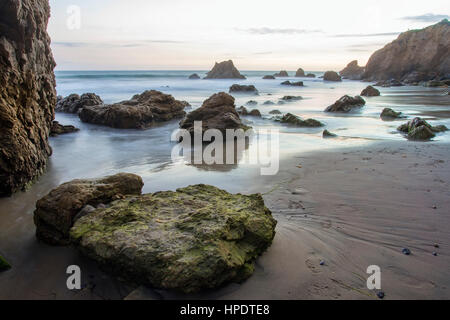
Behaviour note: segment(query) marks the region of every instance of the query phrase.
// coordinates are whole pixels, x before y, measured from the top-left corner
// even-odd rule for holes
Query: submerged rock
[[[271,80],[276,79],[275,76],[271,75],[266,75],[262,78],[266,80]]]
[[[260,194],[248,195],[232,194],[214,187],[205,185],[195,185],[173,191],[160,192],[114,201],[107,209],[99,209],[80,219],[76,222],[70,232],[72,240],[83,253],[126,279],[152,287],[178,290],[186,293],[215,288],[229,282],[241,282],[251,276],[254,270],[254,262],[271,244],[275,234],[276,223]]]
[[[196,73],[195,73],[189,76],[190,81],[191,80],[196,80],[200,79],[200,76]]]
[[[358,66],[358,62],[359,61],[355,60],[351,62],[344,68],[344,69],[340,71],[340,75],[345,79],[356,80],[361,80],[363,75],[365,71],[365,67]]]
[[[73,224],[74,219],[83,208],[88,205],[95,206],[108,203],[114,200],[130,194],[139,195],[143,186],[143,180],[138,176],[133,174],[121,173],[112,176],[96,179],[83,180],[79,179],[62,184],[38,201],[34,213],[34,222],[36,226],[36,234],[37,238],[51,245],[67,245],[69,242],[69,231]]]
[[[232,93],[249,93],[258,94],[258,91],[254,85],[244,85],[234,84],[230,87],[229,92]]]
[[[371,86],[367,86],[361,93],[361,96],[371,97],[374,96],[380,96],[380,91],[377,89]]]
[[[64,98],[58,100],[57,105],[56,103],[55,111],[59,112],[70,113],[78,113],[81,109],[85,107],[90,106],[102,105],[103,103],[102,99],[97,95],[93,93],[85,93],[80,96],[77,94],[72,94]]]
[[[246,105],[251,106],[257,105],[259,103],[257,101],[251,100],[247,102]]]
[[[2,0],[0,6],[0,196],[7,196],[17,191],[27,188],[43,171],[52,152],[48,140],[50,129],[54,115],[54,109],[57,99],[55,87],[55,77],[53,71],[55,64],[52,54],[49,37],[46,30],[50,14],[49,0]]]
[[[188,130],[192,134],[194,134],[194,121],[202,121],[202,131],[204,132],[209,129],[218,129],[224,134],[226,133],[226,129],[240,129],[247,130],[251,128],[243,124],[235,107],[235,99],[230,95],[223,92],[212,95],[211,97],[204,101],[202,106],[188,114],[186,118],[180,123],[180,128]]]
[[[399,118],[403,117],[400,115],[403,113],[399,112],[395,112],[393,109],[389,108],[384,108],[381,114],[380,113],[380,118],[385,119],[392,119]]]
[[[314,78],[317,76],[315,74],[309,73],[305,76],[308,78]]]
[[[365,100],[359,96],[352,97],[347,95],[345,95],[338,100],[332,105],[326,108],[324,112],[349,112],[355,108],[359,108],[365,105]]]
[[[269,101],[266,101],[262,104],[265,105],[274,105],[276,104],[272,101],[268,100]]]
[[[85,107],[79,112],[80,119],[84,122],[101,125],[109,126],[114,128],[127,129],[144,129],[152,126],[154,123],[167,121],[178,118],[182,118],[186,114],[184,110],[186,106],[186,102],[178,101],[174,97],[155,90],[150,90],[138,95],[133,96],[131,100],[121,102],[116,104]]]
[[[314,119],[308,119],[304,120],[297,116],[290,113],[288,113],[280,117],[276,117],[275,120],[280,122],[286,124],[294,125],[298,127],[320,127],[324,126],[324,124]]]
[[[251,116],[258,117],[262,117],[262,116],[259,110],[258,109],[254,109],[250,111],[248,115]]]
[[[234,65],[232,60],[227,60],[229,61],[224,61],[220,63],[215,62],[215,65],[212,70],[208,72],[206,77],[204,78],[207,79],[246,79],[246,77],[240,74],[238,70]]]
[[[322,136],[323,134],[323,138],[330,138],[337,137],[337,135],[328,131],[329,130],[324,130]]]
[[[11,269],[11,265],[0,255],[0,272],[6,271],[10,269]]]
[[[295,78],[296,77],[305,77],[305,73],[303,69],[301,68],[299,68],[296,72]]]
[[[367,64],[364,79],[371,81],[392,79],[393,78],[402,81],[406,79],[409,81],[423,81],[435,79],[438,76],[445,76],[450,73],[450,23],[447,19],[421,30],[410,30],[399,35],[397,39],[372,54]]]
[[[284,101],[289,102],[301,100],[304,99],[300,96],[285,96],[281,99]]]
[[[287,71],[281,70],[283,71],[281,71],[278,73],[274,74],[275,77],[289,77],[289,75]]]
[[[341,76],[339,76],[337,72],[333,71],[326,71],[323,77],[324,82],[325,81],[332,81],[337,82],[342,81]]]
[[[273,110],[269,112],[269,114],[274,115],[278,115],[282,114],[282,112],[278,110]]]
[[[294,86],[304,86],[304,85],[303,81],[293,82],[289,81],[285,81],[281,83],[281,85]]]
[[[62,125],[57,121],[53,121],[51,128],[50,135],[51,136],[57,136],[61,134],[64,134],[71,133],[79,131],[80,130],[72,125]]]

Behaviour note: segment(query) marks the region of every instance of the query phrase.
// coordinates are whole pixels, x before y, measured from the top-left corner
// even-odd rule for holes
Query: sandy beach
[[[448,299],[450,295],[450,247],[450,240],[448,208],[450,204],[449,189],[450,168],[449,163],[450,145],[441,143],[415,143],[406,142],[380,142],[361,147],[305,153],[281,161],[279,174],[274,177],[256,179],[252,187],[241,193],[260,192],[278,222],[277,233],[272,246],[257,262],[255,274],[243,284],[230,284],[220,289],[195,295],[187,295],[161,290],[153,290],[124,283],[102,272],[95,263],[77,253],[74,249],[51,247],[37,242],[34,235],[33,213],[35,200],[40,194],[23,193],[14,195],[6,207],[2,202],[0,242],[2,253],[8,256],[15,268],[0,275],[0,299],[256,299],[377,299],[375,292],[366,288],[366,270],[369,265],[377,265],[381,268],[382,286],[386,299]],[[65,270],[69,264],[77,264],[83,269],[82,281],[85,288],[78,292],[67,291]],[[409,248],[412,253],[408,256],[402,254],[402,248]],[[322,267],[320,261],[326,262]]]

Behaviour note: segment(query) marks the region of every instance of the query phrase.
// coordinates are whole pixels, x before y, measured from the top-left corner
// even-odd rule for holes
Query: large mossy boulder
[[[324,112],[337,112],[346,113],[351,111],[356,108],[360,108],[365,105],[365,100],[359,96],[352,97],[348,95],[345,95],[338,100],[332,105],[326,108]]]
[[[424,120],[419,117],[417,117],[412,120],[400,126],[399,126],[397,130],[406,134],[409,140],[429,140],[435,137],[435,133],[447,131],[447,127],[443,125],[435,126],[431,126],[428,122]]]
[[[82,252],[113,272],[128,280],[158,288],[173,289],[188,293],[203,289],[216,288],[228,282],[241,282],[253,274],[255,259],[263,253],[271,244],[275,234],[276,223],[260,194],[246,195],[229,193],[212,186],[204,185],[195,185],[173,191],[160,192],[122,199],[112,202],[109,207],[96,210],[76,221],[70,233],[72,241]]]
[[[78,214],[87,206],[95,206],[104,205],[114,200],[130,194],[136,195],[140,194],[143,184],[142,178],[134,174],[120,173],[118,174],[98,179],[78,179],[62,184],[41,199],[37,201],[34,216],[34,220],[36,227],[36,234],[37,238],[51,245],[67,245],[69,242],[69,231]]]
[[[131,100],[124,101],[110,105],[105,105],[89,106],[82,108],[79,112],[79,117],[83,122],[123,129],[145,129],[150,127],[157,123],[184,117],[186,113],[184,110],[187,105],[186,102],[177,100],[171,95],[165,94],[159,91],[153,90],[149,90],[140,94],[133,96]]]

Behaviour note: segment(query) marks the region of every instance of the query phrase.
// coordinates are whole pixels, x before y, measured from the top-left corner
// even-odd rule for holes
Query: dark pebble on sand
[[[325,265],[325,261],[323,260],[321,260],[320,263],[321,266],[324,266]]]
[[[411,253],[411,251],[407,248],[403,248],[402,251],[402,253],[406,255],[410,255]]]
[[[437,209],[437,206],[435,205],[434,204],[432,208],[434,209]]]
[[[377,297],[380,299],[383,299],[385,297],[385,293],[382,291],[381,291],[377,293]]]
[[[433,252],[433,254],[432,252],[433,256],[437,256],[438,255],[437,252]]]

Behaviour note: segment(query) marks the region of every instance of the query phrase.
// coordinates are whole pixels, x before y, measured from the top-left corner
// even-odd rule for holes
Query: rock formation
[[[56,103],[55,79],[53,71],[55,65],[50,46],[50,39],[46,30],[50,12],[48,0],[2,0],[0,7],[0,152],[0,196],[9,195],[26,187],[33,180],[41,174],[52,151],[48,143],[48,138],[54,115],[54,107]]]
[[[240,74],[240,73],[233,63],[232,60],[227,60],[229,61],[224,61],[220,63],[215,62],[215,65],[212,70],[207,73],[207,76],[203,79],[246,79],[246,77]]]
[[[282,114],[281,111],[277,110],[273,110],[269,112],[269,114],[274,115],[278,115]]]
[[[450,22],[445,19],[439,23],[420,30],[411,30],[400,34],[398,38],[373,54],[368,61],[363,78],[370,81],[396,79],[401,81],[416,82],[429,80],[444,76],[450,76]]]
[[[116,104],[85,107],[79,111],[79,118],[84,122],[101,125],[109,126],[114,128],[127,129],[143,129],[151,127],[154,123],[167,121],[178,118],[182,118],[185,114],[184,108],[186,107],[186,102],[178,101],[174,97],[155,90],[149,90],[141,94],[133,96],[131,100],[120,102]]]
[[[190,81],[191,80],[196,80],[200,79],[200,76],[196,73],[195,73],[189,76]]]
[[[289,81],[285,81],[281,83],[281,85],[294,86],[304,86],[303,81],[293,82]]]
[[[404,84],[399,81],[395,79],[391,79],[389,80],[385,80],[377,82],[374,86],[387,87],[397,87],[404,86]]]
[[[332,138],[337,137],[337,135],[328,131],[329,130],[324,130],[322,134],[323,138]]]
[[[58,100],[55,109],[56,112],[74,113],[78,113],[81,109],[85,107],[90,106],[102,105],[103,103],[102,99],[97,95],[93,93],[85,93],[80,96],[77,94],[72,94],[64,98]]]
[[[418,117],[417,117],[405,124],[399,126],[397,130],[406,134],[409,140],[429,140],[435,137],[435,133],[447,131],[447,127],[443,125],[436,126],[432,126],[424,120]]]
[[[272,217],[270,210],[265,205],[261,194],[246,195],[232,194],[209,185],[195,185],[173,191],[167,191],[126,198],[112,202],[107,208],[96,210],[76,221],[70,232],[72,241],[83,253],[122,277],[137,283],[159,288],[170,289],[190,293],[205,289],[216,288],[228,282],[242,282],[252,275],[255,261],[271,244],[275,234],[276,221]]]
[[[361,96],[371,97],[374,96],[380,96],[380,91],[377,89],[371,86],[367,86],[361,93]]]
[[[300,100],[304,99],[300,96],[285,96],[280,99],[287,102],[291,102]]]
[[[293,125],[299,127],[320,127],[324,126],[324,124],[314,119],[308,119],[304,120],[295,115],[291,114],[292,113],[288,113],[280,117],[274,117],[274,121],[278,121],[281,123]]]
[[[253,109],[250,111],[249,111],[243,106],[241,106],[241,107],[237,109],[238,114],[243,116],[247,116],[262,117],[262,116],[259,110],[257,109]]]
[[[334,71],[326,71],[323,77],[324,82],[325,81],[333,81],[335,82],[342,81],[341,76],[340,76]]]
[[[365,105],[365,100],[359,96],[352,97],[347,95],[345,95],[338,100],[332,105],[326,108],[324,112],[349,112],[356,108],[359,108]]]
[[[308,78],[314,78],[317,76],[315,74],[309,73],[305,76]]]
[[[251,100],[247,102],[246,105],[251,106],[257,105],[259,103],[257,101]]]
[[[281,71],[278,73],[274,74],[275,77],[289,77],[289,75],[287,71],[281,70],[283,71]]]
[[[234,84],[230,87],[229,92],[232,93],[249,93],[258,94],[258,91],[254,85],[244,85]]]
[[[64,134],[71,133],[79,131],[80,130],[72,125],[62,125],[57,121],[53,121],[50,132],[50,136],[57,136],[61,134]]]
[[[305,73],[303,69],[301,68],[299,68],[296,72],[295,78],[296,77],[305,77]]]
[[[395,112],[393,109],[389,108],[384,108],[381,113],[380,116],[380,118],[384,120],[388,120],[392,119],[401,118],[403,117],[401,112]]]
[[[365,67],[358,66],[358,62],[359,61],[355,60],[351,62],[344,68],[344,69],[340,71],[340,75],[345,79],[356,80],[361,80],[363,75],[365,71]]]
[[[243,124],[235,108],[235,99],[230,95],[223,92],[212,95],[211,97],[204,101],[201,107],[189,113],[186,117],[180,124],[180,128],[188,130],[192,134],[194,134],[194,121],[202,121],[202,130],[203,132],[209,129],[217,129],[221,131],[225,138],[226,129],[242,129],[246,130],[250,128]]]
[[[75,218],[85,206],[89,205],[95,207],[102,204],[107,204],[126,195],[139,195],[143,186],[143,182],[140,177],[132,174],[122,173],[100,179],[84,180],[74,180],[63,184],[58,187],[45,196],[36,203],[36,209],[34,213],[34,220],[36,227],[36,236],[41,240],[49,244],[56,245],[67,245],[69,242],[69,231],[73,224]]]
[[[271,80],[276,79],[275,76],[271,75],[266,75],[262,78],[266,80]]]

